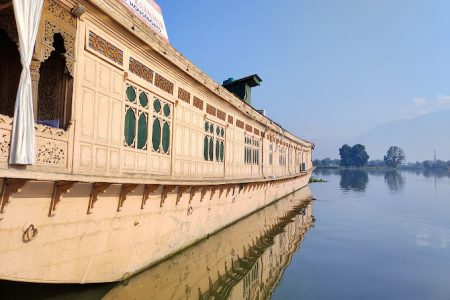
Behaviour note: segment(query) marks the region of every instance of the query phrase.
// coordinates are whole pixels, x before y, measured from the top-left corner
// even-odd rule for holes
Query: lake
[[[450,172],[436,172],[338,170],[322,169],[316,170],[314,176],[325,179],[327,183],[315,183],[280,200],[169,259],[119,284],[78,285],[58,286],[0,282],[0,299],[212,299],[450,299]]]

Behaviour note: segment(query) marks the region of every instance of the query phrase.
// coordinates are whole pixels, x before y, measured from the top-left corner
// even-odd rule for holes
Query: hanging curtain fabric
[[[34,164],[35,160],[35,147],[34,124],[32,86],[30,70],[30,66],[34,49],[40,19],[44,0],[12,0],[13,4],[15,17],[19,39],[19,50],[21,57],[22,70],[15,103],[14,116],[9,162],[12,164]]]

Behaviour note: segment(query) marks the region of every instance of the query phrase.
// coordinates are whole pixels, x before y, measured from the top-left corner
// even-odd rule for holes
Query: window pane
[[[219,161],[220,153],[220,145],[219,140],[216,139],[216,146],[215,153],[216,161]]]
[[[128,101],[132,102],[134,103],[136,99],[136,93],[135,89],[131,86],[128,86],[126,90],[126,94]]]
[[[163,112],[164,116],[169,117],[170,113],[170,106],[167,104],[165,104],[163,108]]]
[[[162,136],[162,144],[163,152],[166,153],[168,152],[170,145],[170,127],[168,123],[166,122],[164,122]]]
[[[137,148],[140,149],[146,149],[147,142],[148,136],[148,117],[146,113],[141,113],[138,120],[138,129]]]
[[[209,145],[208,136],[205,136],[204,139],[204,158],[207,162],[208,158],[208,147]]]
[[[155,118],[153,122],[152,135],[152,146],[154,151],[158,151],[160,147],[161,137],[161,127],[160,120],[157,118]]]
[[[209,128],[209,123],[207,122],[205,122],[205,131],[208,132]]]
[[[155,99],[153,105],[154,111],[159,113],[161,110],[161,104],[159,100],[160,99]]]
[[[139,98],[139,102],[142,107],[147,108],[148,104],[148,97],[146,93],[145,92],[141,92]]]
[[[213,142],[213,138],[210,138],[209,143],[209,161],[213,161],[213,151],[214,147]]]
[[[124,134],[126,145],[131,146],[133,145],[135,139],[136,129],[136,119],[135,114],[132,108],[130,107],[126,107],[125,122],[124,130]]]
[[[220,161],[223,162],[224,160],[224,141],[221,141],[220,152]]]

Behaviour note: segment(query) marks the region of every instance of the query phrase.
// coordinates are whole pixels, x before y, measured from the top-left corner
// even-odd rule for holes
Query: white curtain
[[[44,0],[12,0],[13,4],[15,17],[19,39],[19,50],[21,57],[22,70],[15,105],[10,155],[8,160],[12,164],[34,164],[35,160],[35,147],[34,124],[32,86],[30,70],[30,66],[34,49],[40,19]]]

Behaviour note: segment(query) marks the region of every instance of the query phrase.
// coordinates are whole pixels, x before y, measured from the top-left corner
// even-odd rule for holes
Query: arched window
[[[14,109],[17,91],[20,79],[22,68],[20,60],[20,54],[17,45],[10,37],[5,29],[0,29],[0,114],[7,115],[12,117],[14,113]]]
[[[73,79],[68,70],[66,64],[64,40],[60,33],[54,34],[53,51],[46,61],[41,64],[38,92],[37,122],[48,126],[66,129],[69,124],[71,116],[72,99],[73,83]]]

